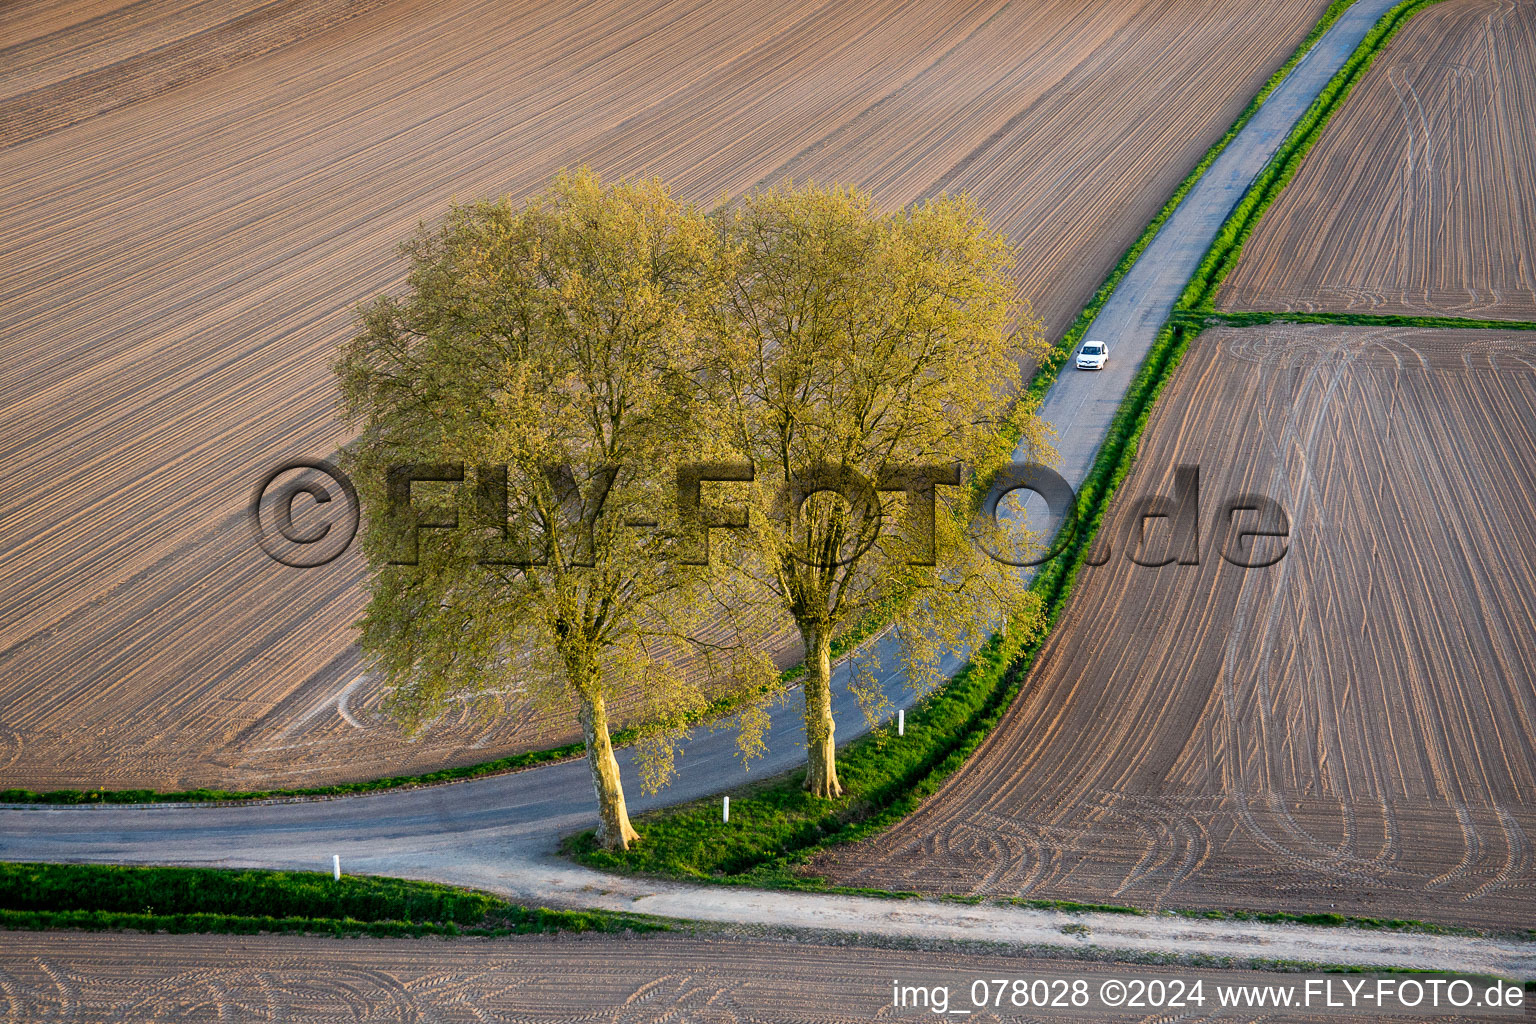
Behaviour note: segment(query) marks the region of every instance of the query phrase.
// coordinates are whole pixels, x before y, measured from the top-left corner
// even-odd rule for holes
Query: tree
[[[802,640],[806,665],[803,688],[808,757],[806,788],[819,798],[839,796],[830,683],[833,637],[869,616],[893,618],[912,685],[933,681],[943,651],[975,643],[1000,624],[999,609],[1025,614],[1037,606],[1016,569],[987,557],[966,533],[981,481],[1023,440],[1043,458],[1050,446],[1033,404],[1019,400],[1022,366],[1045,351],[1039,323],[1016,297],[1012,250],[967,198],[939,197],[898,212],[879,215],[866,194],[850,188],[784,185],[748,196],[717,214],[732,270],[723,320],[733,357],[719,379],[719,401],[730,409],[730,442],[738,456],[754,464],[748,530],[739,533],[733,562],[749,583],[741,593],[767,593],[794,619]],[[867,714],[875,716],[885,701],[866,662],[853,686]]]
[[[626,687],[637,692],[647,786],[659,785],[670,771],[675,729],[703,705],[698,689],[679,667],[690,650],[703,567],[679,564],[671,466],[708,457],[718,429],[697,397],[713,346],[702,328],[716,317],[724,294],[718,234],[700,212],[673,199],[659,180],[605,184],[586,170],[560,176],[518,210],[507,199],[454,206],[438,229],[423,228],[401,248],[410,265],[405,298],[380,297],[360,311],[360,326],[336,365],[346,410],[362,432],[350,455],[367,512],[363,547],[372,569],[361,646],[390,686],[386,706],[411,730],[419,729],[458,694],[477,694],[494,715],[507,693],[521,693],[542,709],[572,708],[579,717],[599,810],[598,842],[621,851],[635,840],[611,743],[609,705]]]

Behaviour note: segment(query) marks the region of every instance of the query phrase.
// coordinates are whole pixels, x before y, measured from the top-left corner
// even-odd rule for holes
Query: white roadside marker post
[[[898,736],[904,736],[905,724],[905,716],[904,709],[898,709]]]
[[[333,876],[334,880],[339,881],[341,877],[341,871],[339,854],[333,854]]]
[[[730,799],[728,795],[723,798],[723,822],[728,823],[730,819]]]

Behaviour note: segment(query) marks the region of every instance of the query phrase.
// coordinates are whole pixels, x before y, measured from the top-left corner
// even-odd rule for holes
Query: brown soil
[[[1536,536],[1529,528],[1536,485],[1536,338],[1522,332],[1282,327],[1209,330],[1197,338],[1158,404],[1112,515],[1124,516],[1132,496],[1171,492],[1175,464],[1201,467],[1200,564],[1141,567],[1115,553],[1103,567],[1085,570],[1064,619],[1004,720],[967,767],[916,813],[878,839],[825,858],[818,866],[839,884],[1176,908],[1232,908],[1413,918],[1496,928],[1529,928],[1536,911]],[[1278,499],[1290,516],[1289,549],[1275,566],[1243,570],[1220,558],[1216,514],[1224,497],[1252,491]],[[1165,526],[1155,526],[1142,561],[1157,561],[1166,550]]]
[[[1059,960],[997,955],[720,939],[575,937],[479,941],[393,940],[51,933],[9,935],[0,958],[0,981],[14,1019],[48,1020],[67,1015],[96,1020],[358,1021],[362,1022],[518,1020],[526,1022],[588,1020],[623,1022],[830,1022],[940,1018],[928,1007],[893,1008],[893,984],[948,987],[950,1009],[969,1009],[972,981],[999,978],[1083,980],[1095,995],[1109,979],[1202,982],[1203,1004],[1163,1014],[1227,1021],[1329,1022],[1423,1020],[1432,1018],[1326,1011],[1261,1012],[1217,1009],[1216,985],[1294,983],[1297,976],[1250,971]],[[972,1009],[972,1020],[1048,1020],[1130,1021],[1168,1018],[1149,1009],[1016,1009]],[[1456,1020],[1507,1018],[1455,1015]]]
[[[1247,242],[1238,265],[1219,293],[1218,308],[1468,315],[1496,319],[1536,319],[1536,4],[1525,0],[1445,0],[1418,13],[1379,56]]]
[[[1319,16],[1327,0],[1139,0],[1131,3],[839,0],[811,7],[785,0],[610,0],[558,6],[497,0],[390,0],[343,20],[356,4],[185,3],[170,20],[149,19],[142,4],[51,5],[29,1],[16,8],[0,103],[12,144],[0,150],[0,624],[0,786],[292,787],[467,763],[575,739],[574,723],[513,713],[488,728],[464,712],[407,744],[378,712],[378,686],[361,672],[350,626],[362,609],[362,562],[351,554],[320,570],[285,569],[253,546],[243,511],[254,484],[274,463],[332,454],[350,435],[336,420],[330,365],[357,302],[398,284],[403,267],[391,248],[422,219],[437,216],[450,198],[530,191],[561,165],[586,162],[605,175],[661,174],[701,202],[788,175],[861,183],[890,205],[942,190],[971,192],[1022,247],[1021,286],[1058,335],[1165,197]],[[188,46],[216,38],[221,56],[204,66]],[[285,29],[273,22],[302,7],[317,20]]]
[[[22,1],[7,9],[7,38],[0,60],[7,72],[0,78],[0,146],[14,144],[188,84],[372,10],[388,0],[154,0],[153,4],[128,0],[99,0],[65,4],[44,0]]]

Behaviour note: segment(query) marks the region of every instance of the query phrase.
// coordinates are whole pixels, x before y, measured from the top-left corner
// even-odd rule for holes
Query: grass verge
[[[562,911],[520,906],[483,892],[430,883],[384,878],[345,876],[338,881],[322,873],[243,870],[27,863],[0,863],[0,927],[15,929],[59,928],[248,934],[264,932],[386,936],[467,935],[489,936],[558,932],[648,932],[668,929],[666,922],[645,916],[597,911]]]
[[[800,866],[823,847],[865,839],[910,813],[952,775],[989,734],[1013,700],[1071,592],[1107,506],[1129,470],[1153,403],[1185,350],[1194,328],[1170,323],[1159,334],[1134,380],[1079,494],[1077,520],[1061,553],[1037,572],[1030,587],[1042,602],[1046,627],[1029,635],[1006,630],[993,637],[948,684],[921,699],[906,715],[906,735],[897,743],[889,723],[840,750],[838,772],[848,794],[831,802],[812,798],[802,790],[799,772],[764,781],[732,794],[731,823],[722,823],[719,803],[712,798],[650,812],[636,822],[644,840],[622,854],[598,849],[592,831],[567,838],[562,849],[583,864],[604,870],[779,888],[824,888],[824,879],[802,875]]]
[[[1279,323],[1447,329],[1504,330],[1521,331],[1536,330],[1536,321],[1495,320],[1446,316],[1308,312],[1264,311],[1225,312],[1205,310],[1201,311],[1182,311],[1176,315],[1186,322],[1198,322],[1204,326],[1222,326],[1245,327]]]
[[[306,788],[241,791],[207,788],[178,791],[164,791],[144,789],[109,790],[72,790],[35,791],[16,788],[0,790],[0,803],[66,805],[167,803],[218,803],[293,798],[310,798],[353,795],[382,790],[446,783],[513,771],[584,754],[584,744],[577,743],[550,749],[523,753],[487,762],[412,775],[395,776],[372,780]]]
[[[1194,919],[1252,921],[1267,923],[1296,924],[1320,927],[1350,927],[1359,929],[1468,937],[1485,937],[1492,933],[1485,930],[1422,921],[1415,919],[1380,918],[1345,915],[1332,912],[1306,913],[1249,911],[1245,910],[1209,910],[1175,909],[1168,912],[1178,916]],[[1536,939],[1536,930],[1510,932],[1507,936],[1528,941]]]
[[[993,638],[951,682],[907,713],[907,735],[897,744],[888,728],[881,728],[844,749],[839,758],[839,774],[850,795],[829,802],[811,798],[801,789],[799,773],[766,780],[733,794],[731,823],[722,825],[719,802],[709,798],[645,815],[642,841],[627,854],[611,854],[597,848],[590,832],[566,839],[565,849],[583,863],[606,869],[775,887],[819,886],[821,880],[800,878],[792,865],[828,841],[854,840],[909,812],[966,758],[1001,712],[1022,673],[1008,671],[1020,662],[1012,645],[1000,635]]]

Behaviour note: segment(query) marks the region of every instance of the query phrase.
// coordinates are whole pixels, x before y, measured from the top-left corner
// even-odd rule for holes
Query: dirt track
[[[1123,514],[1130,496],[1171,492],[1175,464],[1201,466],[1200,564],[1149,569],[1115,557],[1085,575],[1062,623],[1009,714],[961,774],[892,832],[819,863],[838,884],[1169,907],[1236,907],[1414,918],[1499,928],[1529,928],[1536,896],[1536,542],[1528,527],[1536,484],[1536,339],[1521,332],[1410,331],[1328,327],[1207,331],[1197,339],[1158,404],[1115,512]],[[1214,517],[1223,497],[1249,490],[1278,499],[1292,520],[1289,552],[1271,568],[1241,570],[1220,559]],[[1143,561],[1161,558],[1167,538],[1157,533]]]
[[[1381,54],[1247,242],[1238,266],[1218,294],[1218,308],[1456,314],[1501,319],[1536,319],[1536,5],[1524,0],[1445,0],[1418,13]]]
[[[971,191],[1023,248],[1023,288],[1057,334],[1172,188],[1321,13],[1323,0],[1101,3],[823,3],[670,0],[566,6],[389,0],[356,15],[359,4],[287,5],[188,4],[176,18],[137,28],[126,5],[101,0],[78,25],[45,3],[18,4],[0,61],[0,130],[13,142],[0,156],[0,623],[0,786],[295,786],[469,762],[573,738],[575,729],[513,717],[488,730],[464,715],[408,746],[376,715],[378,692],[360,674],[348,627],[362,607],[356,558],[305,572],[271,564],[251,544],[242,509],[264,469],[293,457],[329,455],[347,436],[335,419],[329,365],[354,303],[397,282],[392,244],[454,196],[524,191],[562,164],[586,161],[605,174],[663,173],[701,201],[786,175],[857,181],[893,205],[939,189]]]
[[[731,940],[588,938],[481,941],[339,940],[277,937],[161,936],[12,933],[0,953],[0,1021],[67,1019],[406,1022],[487,1020],[657,1022],[844,1021],[940,1019],[930,1009],[892,1009],[892,983],[949,986],[951,1008],[968,1008],[969,985],[978,977],[1085,979],[1095,992],[1107,978],[1204,980],[1205,1008],[1184,1010],[1181,1017],[1239,1022],[1445,1020],[1451,1017],[1216,1011],[1214,984],[1272,984],[1295,976],[1011,957]],[[971,1020],[1166,1020],[1168,1015],[1097,1007],[1090,1012],[1054,1009],[1041,1016],[1025,1011],[977,1012]]]

